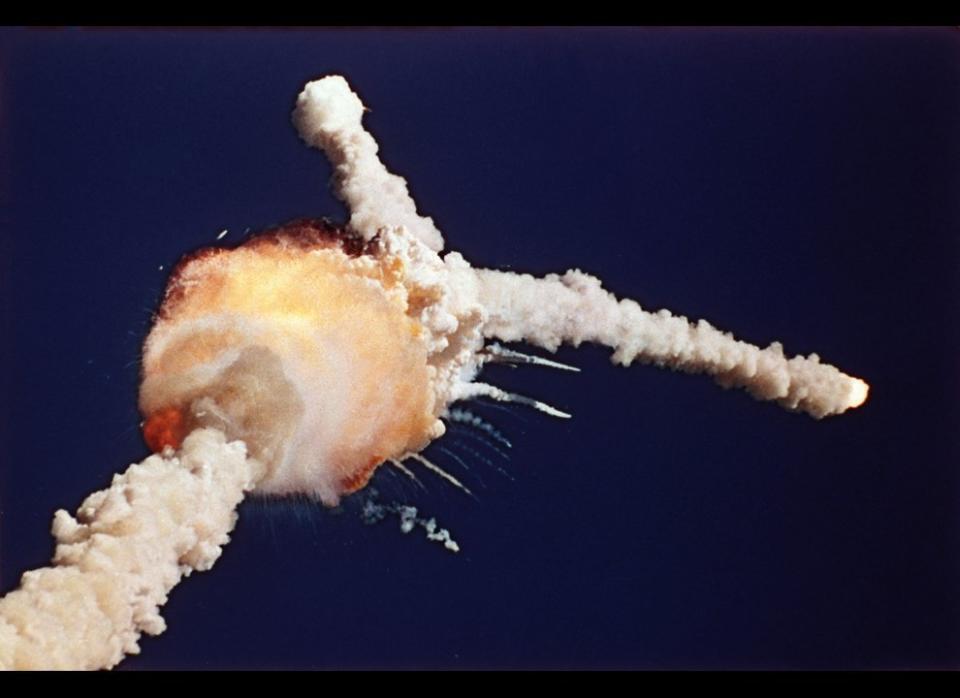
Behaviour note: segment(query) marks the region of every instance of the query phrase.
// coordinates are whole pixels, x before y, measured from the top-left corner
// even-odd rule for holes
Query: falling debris
[[[512,443],[498,430],[488,422],[468,410],[460,408],[451,408],[447,416],[452,422],[464,424],[471,426],[486,434],[502,445],[507,448],[512,448]]]
[[[575,372],[580,372],[579,368],[533,355],[526,354],[503,347],[495,342],[485,346],[484,352],[487,356],[488,361],[494,363],[504,363],[514,366],[518,364],[527,364],[536,365]]]
[[[406,534],[412,532],[417,525],[423,528],[428,540],[441,543],[448,550],[455,553],[461,551],[458,543],[452,539],[448,530],[443,528],[438,528],[435,518],[426,519],[418,516],[418,509],[412,506],[394,503],[386,505],[377,501],[378,491],[370,487],[366,496],[363,509],[361,514],[364,522],[370,525],[378,523],[390,514],[398,515],[401,531]]]

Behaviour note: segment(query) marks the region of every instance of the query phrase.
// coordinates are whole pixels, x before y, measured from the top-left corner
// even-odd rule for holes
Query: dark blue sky
[[[575,413],[568,422],[525,411],[474,406],[514,442],[509,462],[469,436],[455,434],[427,452],[478,492],[477,502],[426,474],[427,494],[386,473],[374,479],[383,499],[412,503],[450,529],[464,551],[454,556],[389,522],[365,527],[352,500],[335,513],[313,504],[249,501],[220,563],[176,588],[164,612],[170,628],[122,668],[536,667],[793,668],[956,667],[960,658],[960,483],[957,267],[960,208],[960,37],[957,30],[489,30],[360,32],[48,31],[0,30],[0,168],[4,372],[0,461],[0,593],[13,589],[23,571],[45,564],[51,554],[50,519],[56,507],[71,509],[144,453],[136,409],[139,348],[169,267],[186,251],[299,216],[344,214],[327,190],[328,163],[298,141],[288,116],[304,81],[332,72],[344,73],[371,109],[366,120],[389,167],[407,178],[421,210],[433,216],[449,242],[475,264],[542,273],[575,266],[600,276],[615,293],[711,322],[759,345],[780,339],[789,353],[814,352],[873,385],[869,403],[853,413],[819,422],[714,386],[709,380],[645,367],[616,368],[600,348],[563,349],[559,358],[584,369],[579,375],[533,368],[489,370],[488,380]]]

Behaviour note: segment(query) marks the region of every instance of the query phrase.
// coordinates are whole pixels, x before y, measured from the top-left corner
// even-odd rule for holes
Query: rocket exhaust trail
[[[113,478],[110,488],[91,494],[79,508],[75,519],[62,509],[55,513],[52,529],[57,545],[52,566],[24,573],[20,588],[0,599],[0,669],[87,669],[112,668],[127,654],[138,654],[140,634],[160,635],[167,627],[159,612],[172,588],[185,576],[212,568],[237,521],[236,508],[263,473],[263,465],[247,457],[242,442],[227,443],[222,432],[206,429],[193,432],[184,441],[182,450],[171,456],[153,455]]]
[[[778,342],[763,349],[734,338],[702,320],[695,324],[666,310],[647,312],[635,300],[619,299],[603,289],[599,280],[576,269],[542,278],[491,270],[470,270],[475,276],[478,299],[489,315],[483,327],[484,335],[506,341],[525,341],[554,351],[562,343],[594,342],[615,349],[612,360],[628,367],[634,360],[685,372],[710,374],[720,386],[742,388],[759,400],[772,400],[789,409],[805,412],[818,419],[860,406],[867,398],[869,387],[863,380],[845,374],[831,365],[822,363],[816,354],[787,358]]]

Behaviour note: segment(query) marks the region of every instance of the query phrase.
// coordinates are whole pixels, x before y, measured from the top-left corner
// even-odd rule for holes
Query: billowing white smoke
[[[365,107],[342,76],[329,76],[307,84],[298,98],[293,116],[295,125],[305,143],[324,151],[334,168],[334,191],[348,206],[351,213],[350,226],[367,240],[373,238],[380,229],[403,226],[436,253],[444,248],[444,239],[430,217],[419,216],[404,179],[389,172],[377,156],[379,145],[360,123]]]
[[[263,473],[262,465],[247,457],[243,442],[227,443],[222,432],[206,429],[191,433],[176,456],[153,455],[115,476],[109,488],[90,495],[78,509],[76,519],[61,509],[54,516],[52,532],[58,543],[53,561],[56,566],[25,572],[19,589],[0,599],[0,669],[86,669],[111,668],[127,654],[137,654],[140,633],[160,634],[166,626],[157,609],[166,602],[168,593],[185,575],[209,569],[218,558],[237,519],[235,508]]]
[[[869,390],[867,384],[819,361],[819,356],[785,358],[781,345],[777,342],[764,349],[735,339],[731,334],[719,331],[704,320],[692,325],[685,317],[671,315],[670,311],[647,312],[631,299],[620,300],[602,288],[599,279],[577,270],[541,278],[489,270],[473,270],[478,301],[489,314],[483,328],[485,336],[511,341],[523,341],[554,350],[563,343],[595,342],[615,349],[612,360],[625,366],[636,360],[691,373],[708,373],[724,387],[742,387],[759,400],[774,400],[787,408],[803,411],[817,418],[839,413],[863,403]]]
[[[482,316],[482,336],[508,341],[524,341],[554,350],[562,343],[596,342],[615,349],[613,360],[626,366],[636,360],[687,372],[711,374],[724,387],[742,387],[759,400],[773,400],[790,409],[803,411],[819,419],[863,404],[869,391],[866,383],[820,361],[816,354],[787,358],[778,342],[764,349],[737,340],[702,320],[694,324],[665,310],[650,314],[632,299],[619,300],[601,288],[600,280],[576,270],[543,278],[471,267],[458,253],[445,256],[447,276],[443,281],[444,291],[429,312],[444,308],[459,318],[478,311]],[[376,155],[378,145],[360,124],[365,107],[342,77],[330,76],[308,84],[298,98],[294,121],[304,141],[323,150],[336,168],[340,194],[354,212],[351,221],[368,239],[382,229],[403,227],[436,253],[443,248],[443,238],[430,219],[418,216],[403,179],[388,173]],[[491,393],[488,385],[454,385],[447,396],[456,397]],[[459,358],[458,363],[469,365],[470,359]]]

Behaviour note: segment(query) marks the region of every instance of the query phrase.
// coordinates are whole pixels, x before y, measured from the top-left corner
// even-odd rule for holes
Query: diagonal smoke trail
[[[52,566],[24,573],[20,588],[0,599],[0,669],[96,669],[113,667],[128,654],[138,654],[140,633],[159,634],[166,628],[159,611],[172,588],[186,575],[213,567],[237,520],[236,507],[262,474],[262,465],[247,457],[243,442],[227,443],[223,433],[208,428],[191,433],[175,456],[153,455],[114,478],[110,488],[91,494],[78,509],[76,520],[63,510],[56,512],[51,530],[58,543]]]
[[[334,190],[339,198],[346,203],[351,213],[350,226],[369,241],[382,228],[402,225],[435,252],[444,247],[443,237],[431,218],[419,215],[405,179],[388,171],[378,156],[379,146],[369,132],[362,127],[361,120],[365,107],[342,76],[328,76],[307,84],[298,98],[293,118],[297,130],[306,144],[324,151],[334,168]]]
[[[552,350],[565,343],[595,342],[615,349],[612,360],[626,366],[635,360],[691,373],[708,373],[722,386],[743,388],[758,400],[774,400],[788,409],[803,411],[818,419],[856,407],[865,401],[869,388],[863,380],[847,375],[829,364],[821,363],[817,354],[787,358],[778,342],[763,349],[737,339],[701,320],[695,324],[666,310],[650,313],[633,300],[619,299],[603,289],[598,279],[575,269],[561,275],[551,274],[543,278],[485,269],[457,269],[461,282],[474,286],[479,302],[489,314],[483,328],[484,336],[505,341],[524,341]]]

